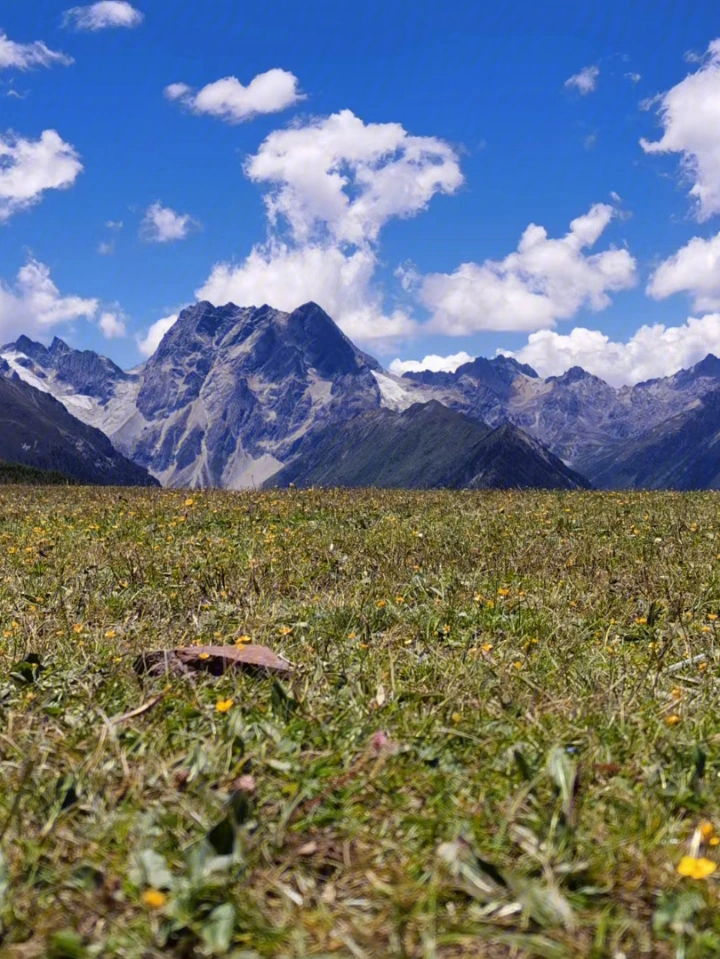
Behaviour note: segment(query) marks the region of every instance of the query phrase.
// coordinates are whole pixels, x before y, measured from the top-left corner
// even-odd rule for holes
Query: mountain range
[[[151,359],[128,373],[93,351],[76,351],[56,337],[48,347],[24,336],[0,349],[0,387],[25,397],[25,413],[15,416],[14,434],[0,417],[0,457],[79,476],[58,462],[58,450],[41,462],[50,423],[75,446],[89,482],[157,482],[169,486],[240,488],[265,485],[321,485],[426,487],[665,488],[716,488],[720,481],[720,362],[711,354],[691,369],[630,387],[615,388],[576,366],[560,376],[544,378],[510,357],[479,358],[451,372],[389,373],[373,358],[356,347],[321,308],[310,302],[288,314],[268,307],[215,306],[203,301],[183,310]],[[44,415],[42,429],[36,415],[41,407]]]

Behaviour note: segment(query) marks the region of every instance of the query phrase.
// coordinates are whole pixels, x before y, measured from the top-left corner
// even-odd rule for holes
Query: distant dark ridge
[[[43,470],[25,466],[21,464],[0,461],[0,485],[29,485],[33,486],[52,485],[79,485],[76,480],[58,471]]]

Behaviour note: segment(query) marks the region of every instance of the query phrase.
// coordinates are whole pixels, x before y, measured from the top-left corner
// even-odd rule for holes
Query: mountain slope
[[[46,393],[40,392],[10,373],[6,364],[0,371],[0,460],[38,469],[56,471],[83,483],[103,485],[158,485],[147,472],[118,453],[103,432],[86,425],[71,415],[62,404]]]
[[[606,449],[601,456],[587,462],[587,469],[595,484],[602,489],[655,489],[696,490],[720,488],[720,390],[707,394],[691,408],[666,420],[635,440]]]
[[[268,481],[267,486],[309,485],[320,486],[426,488],[454,488],[523,487],[568,488],[587,487],[586,481],[513,426],[505,425],[495,430],[434,401],[398,412],[385,409],[356,417],[339,428],[331,427],[300,451],[292,461]]]

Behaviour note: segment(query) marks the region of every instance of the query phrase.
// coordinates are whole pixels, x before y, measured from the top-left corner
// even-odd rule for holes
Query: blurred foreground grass
[[[0,955],[15,959],[109,956],[358,957],[710,957],[720,953],[720,737],[717,636],[720,628],[720,502],[716,495],[298,491],[238,494],[3,487],[0,495]],[[244,635],[281,653],[299,666],[292,682],[243,675],[139,678],[131,665],[137,652],[185,645],[234,643]]]

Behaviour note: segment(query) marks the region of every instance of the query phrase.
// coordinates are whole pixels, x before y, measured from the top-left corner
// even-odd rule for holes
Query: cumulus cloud
[[[139,26],[144,18],[143,14],[132,6],[127,0],[101,0],[90,5],[74,7],[66,11],[63,19],[64,25],[83,31],[97,31],[109,28],[133,28]]]
[[[100,317],[98,324],[104,336],[108,339],[122,338],[126,336],[126,326],[124,318],[119,314],[115,313],[103,312]]]
[[[707,239],[693,237],[687,244],[658,266],[651,276],[647,286],[647,293],[655,299],[664,299],[675,293],[684,291],[690,294],[693,300],[693,308],[699,311],[711,311],[720,309],[720,234]]]
[[[207,85],[196,92],[185,83],[173,83],[166,87],[164,93],[168,99],[179,102],[194,113],[211,115],[231,123],[237,123],[252,119],[256,115],[280,112],[305,98],[298,91],[298,79],[290,72],[277,68],[258,75],[246,86],[233,76],[224,78]]]
[[[271,133],[246,164],[245,173],[252,181],[270,185],[265,201],[271,224],[286,223],[296,241],[305,242],[320,233],[339,243],[359,244],[375,241],[383,225],[391,218],[414,216],[425,208],[436,193],[454,193],[464,181],[456,153],[448,144],[436,138],[410,135],[397,123],[365,123],[348,109],[336,114]]]
[[[642,74],[635,72],[628,72],[624,74],[624,78],[628,79],[634,83],[638,83],[642,78]]]
[[[185,239],[191,229],[199,224],[188,214],[181,215],[157,201],[149,207],[141,224],[140,233],[141,237],[147,241],[161,243]]]
[[[67,66],[73,63],[73,58],[61,52],[51,50],[42,41],[36,41],[24,44],[11,41],[4,31],[0,30],[0,69],[13,68],[23,70],[31,69],[35,67],[48,67],[58,64]]]
[[[574,88],[583,96],[592,92],[596,89],[598,76],[600,72],[598,66],[592,65],[583,68],[578,73],[573,75],[566,80],[564,86],[571,89]]]
[[[36,260],[32,259],[18,271],[14,284],[8,284],[0,280],[0,344],[22,333],[40,333],[50,327],[81,318],[92,320],[98,311],[98,300],[82,298],[77,296],[62,296],[51,278],[49,268]]]
[[[173,314],[157,321],[149,328],[145,334],[137,337],[138,348],[143,355],[148,357],[154,354],[159,346],[164,336],[175,323],[178,318],[178,314]]]
[[[720,314],[714,313],[697,318],[690,317],[682,326],[668,327],[660,324],[643,326],[626,342],[612,341],[609,336],[596,330],[575,327],[567,336],[545,330],[531,334],[526,345],[516,351],[499,351],[531,366],[542,376],[558,375],[576,365],[616,386],[637,383],[649,379],[671,375],[700,361],[710,352],[720,356]]]
[[[435,194],[455,192],[463,181],[456,154],[449,145],[434,137],[411,136],[399,123],[366,124],[349,110],[271,133],[244,167],[249,180],[267,186],[265,201],[271,233],[270,242],[256,246],[242,264],[218,263],[196,296],[219,304],[231,300],[242,305],[266,303],[287,311],[310,299],[319,303],[352,338],[362,341],[390,340],[410,334],[416,322],[402,310],[386,311],[374,278],[378,265],[377,241],[381,228],[393,217],[412,217],[425,208]]]
[[[13,214],[38,202],[44,192],[49,189],[60,189],[72,186],[83,167],[78,155],[72,146],[64,142],[55,130],[45,130],[38,140],[23,139],[10,133],[0,136],[0,223],[9,219]]]
[[[402,360],[398,358],[392,361],[389,366],[390,372],[400,375],[409,372],[420,372],[424,371],[441,372],[453,372],[462,365],[472,362],[474,358],[462,350],[461,352],[444,357],[434,354],[427,355],[421,360]]]
[[[689,194],[694,201],[696,219],[703,221],[720,212],[720,38],[711,43],[697,70],[665,93],[651,101],[648,106],[656,104],[664,133],[660,140],[651,142],[643,138],[640,142],[644,151],[649,154],[676,153],[681,155],[681,167],[684,175],[692,184]]]
[[[499,261],[487,260],[482,264],[464,263],[451,274],[429,274],[415,280],[420,301],[433,313],[428,329],[452,335],[465,335],[484,330],[535,330],[554,326],[557,320],[572,318],[585,305],[598,312],[611,304],[609,293],[629,288],[635,281],[636,262],[627,250],[612,248],[600,253],[585,254],[585,248],[593,246],[616,214],[615,208],[606,204],[595,204],[587,213],[573,220],[568,233],[560,239],[551,239],[542,225],[530,224],[522,235],[517,250]]]
[[[106,242],[104,241],[99,243],[98,248],[98,253],[105,256],[113,254],[115,249],[114,241],[110,241]]]

